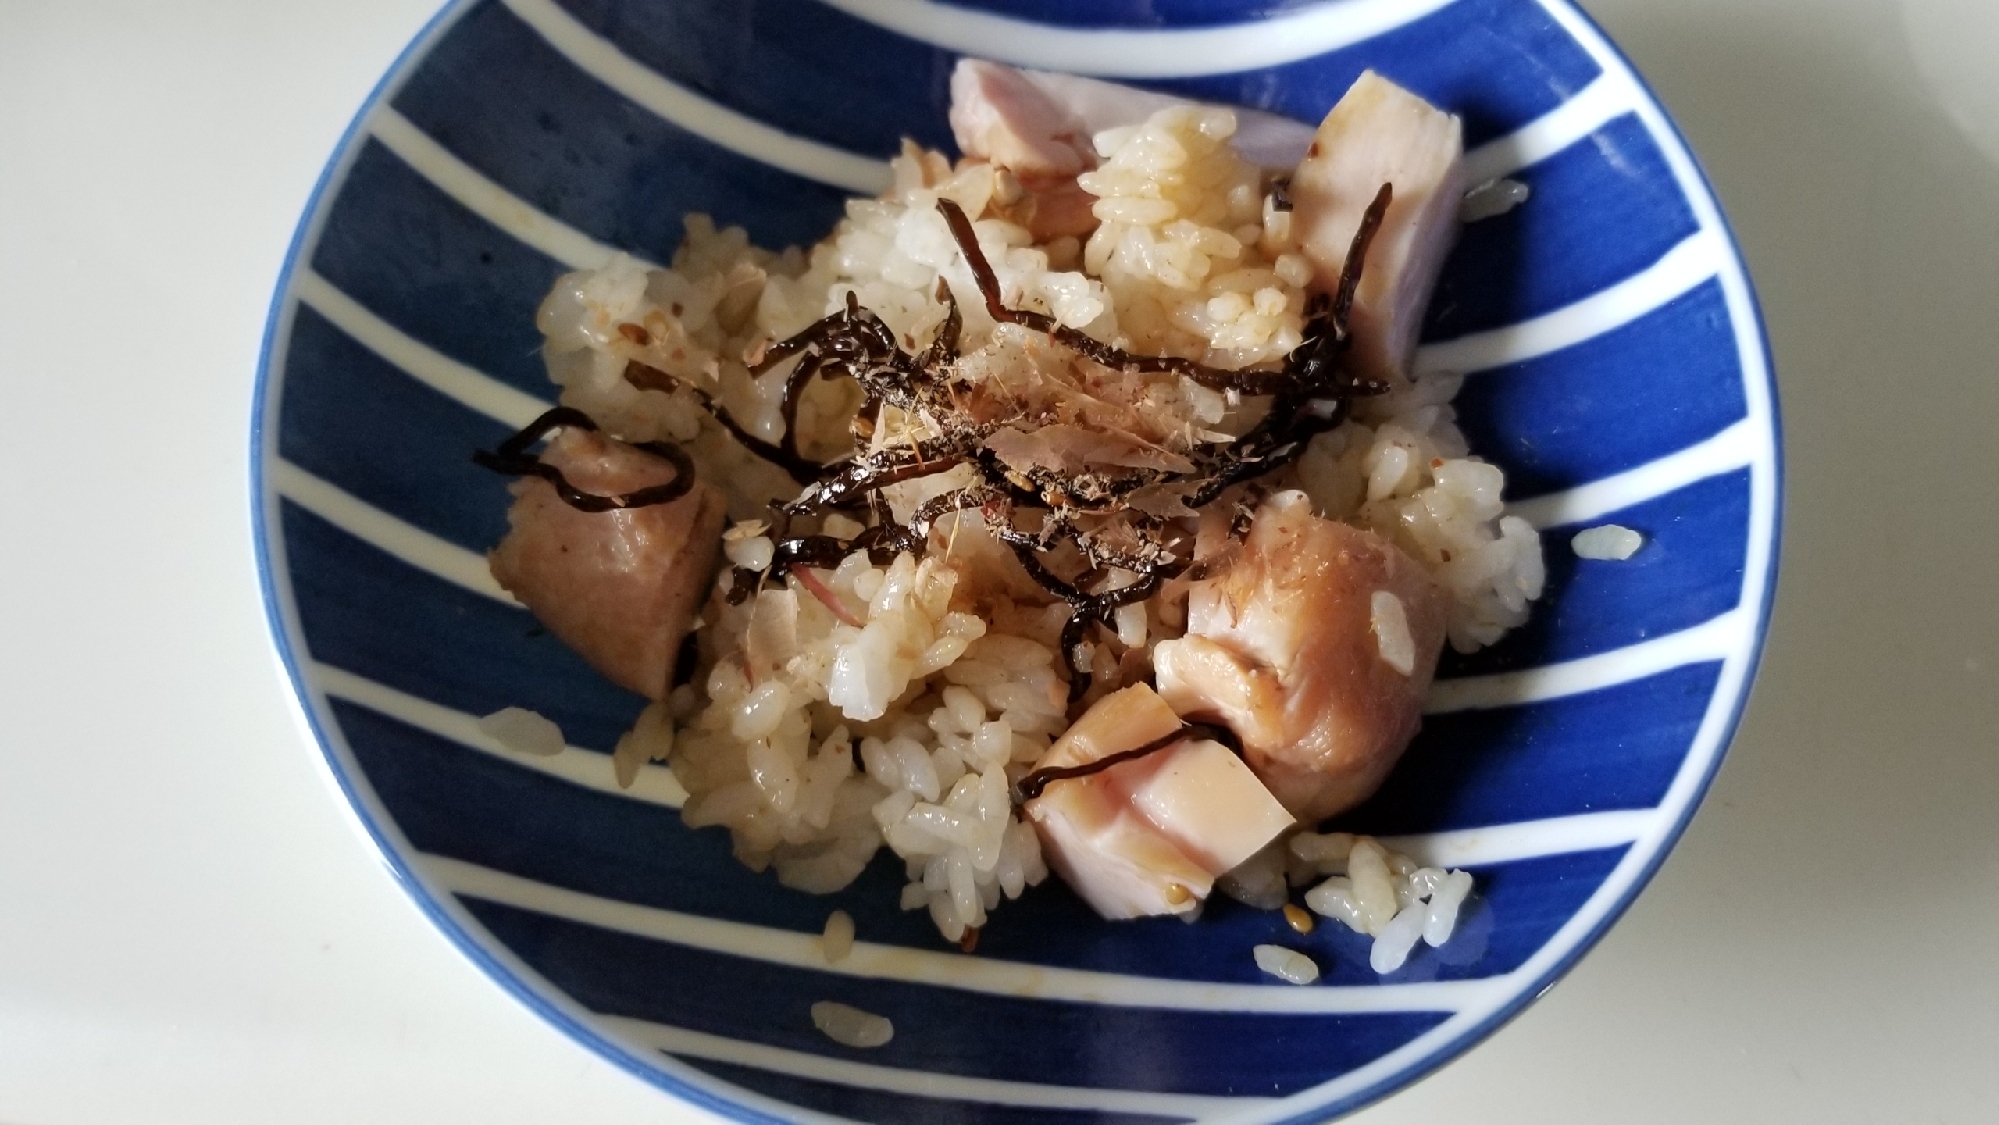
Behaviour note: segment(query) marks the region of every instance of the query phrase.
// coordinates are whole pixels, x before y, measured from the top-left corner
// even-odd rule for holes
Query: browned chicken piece
[[[657,700],[668,692],[676,655],[716,570],[725,506],[720,493],[698,482],[690,493],[671,503],[597,513],[583,512],[564,502],[550,483],[530,477],[515,485],[516,499],[509,512],[510,533],[488,556],[493,577],[533,612],[546,627],[614,683]],[[541,455],[541,461],[560,470],[573,487],[595,494],[625,493],[670,482],[676,471],[667,460],[593,432],[571,428],[562,430]]]
[[[1156,645],[1153,661],[1160,695],[1181,717],[1226,724],[1241,739],[1249,765],[1291,813],[1309,824],[1354,806],[1374,792],[1415,734],[1445,636],[1448,596],[1415,561],[1376,534],[1315,516],[1304,494],[1287,491],[1261,505],[1240,550],[1221,573],[1191,585],[1185,637]]]
[[[1209,896],[1215,878],[1243,862],[1295,822],[1235,754],[1215,741],[1188,738],[1146,755],[1085,776],[1054,781],[1024,806],[1024,815],[1035,825],[1047,860],[1100,915],[1113,919],[1192,912]],[[1037,769],[1074,767],[1145,746],[1182,729],[1180,717],[1148,686],[1139,683],[1099,699],[1037,763]]]
[[[1358,374],[1391,383],[1407,377],[1430,296],[1457,233],[1459,207],[1464,194],[1461,121],[1369,70],[1361,75],[1326,117],[1290,181],[1293,235],[1314,269],[1316,288],[1333,292],[1362,215],[1384,183],[1392,184],[1392,201],[1369,250],[1350,317],[1351,360]]]

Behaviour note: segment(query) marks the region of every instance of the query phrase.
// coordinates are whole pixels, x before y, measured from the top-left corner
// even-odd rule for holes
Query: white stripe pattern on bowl
[[[1663,306],[1716,275],[1727,254],[1725,243],[1710,227],[1703,227],[1663,254],[1657,261],[1635,274],[1575,302],[1516,323],[1422,346],[1416,360],[1417,371],[1472,374],[1550,354],[1586,341],[1623,326]]]
[[[1753,624],[1753,615],[1738,606],[1696,626],[1598,654],[1507,672],[1435,680],[1423,711],[1429,716],[1468,710],[1487,709],[1562,698],[1638,680],[1690,664],[1724,659],[1740,645],[1744,630]]]
[[[535,208],[456,156],[386,103],[375,110],[369,121],[369,133],[413,170],[459,204],[522,243],[574,269],[600,269],[623,250],[602,243]],[[639,264],[645,268],[657,268],[640,257]]]
[[[1491,865],[1626,845],[1644,835],[1662,816],[1656,808],[1596,812],[1424,834],[1382,837],[1381,843],[1425,865],[1448,868]]]
[[[1634,468],[1581,485],[1507,504],[1507,511],[1542,530],[1594,520],[1710,478],[1748,466],[1753,462],[1760,434],[1752,420],[1746,418],[1733,423],[1710,438]]]
[[[644,67],[560,8],[553,0],[500,0],[557,51],[598,81],[677,127],[740,154],[795,175],[865,195],[879,194],[891,184],[891,175],[886,161],[859,155],[783,131],[715,103]]]
[[[1448,6],[1453,0],[1330,0],[1297,11],[1276,13],[1258,22],[1204,28],[1127,30],[1058,27],[983,12],[933,0],[823,0],[827,5],[910,38],[939,47],[1027,67],[1115,78],[1176,78],[1239,72],[1298,62],[1378,36]]]
[[[517,608],[520,604],[494,579],[485,557],[381,511],[291,462],[281,459],[275,463],[273,477],[278,494],[341,530],[443,580]]]
[[[1218,983],[1057,967],[962,954],[958,952],[857,941],[849,955],[834,965],[825,962],[819,935],[714,918],[596,896],[433,853],[421,857],[422,871],[454,894],[655,941],[839,976],[897,981],[1002,996],[1143,1009],[1282,1014],[1453,1012],[1480,1005],[1507,989],[1508,973],[1473,980],[1304,988],[1278,985]]]
[[[389,324],[303,264],[294,272],[294,295],[301,304],[313,309],[354,341],[419,382],[457,402],[514,430],[522,429],[554,404],[550,401],[532,396],[435,350]]]
[[[1098,1087],[1058,1086],[970,1077],[878,1065],[753,1043],[627,1017],[600,1015],[599,1019],[616,1034],[669,1054],[756,1068],[810,1080],[919,1097],[1031,1108],[1067,1109],[1180,1118],[1208,1118],[1216,1113],[1269,1103],[1269,1098],[1166,1094]]]
[[[1558,153],[1589,136],[1633,110],[1639,100],[1635,86],[1626,77],[1607,70],[1559,105],[1510,133],[1487,141],[1465,154],[1465,182],[1474,185],[1519,171]]]
[[[406,693],[325,662],[313,662],[310,670],[326,696],[352,703],[422,731],[521,767],[591,790],[674,809],[685,803],[687,793],[668,767],[650,764],[640,766],[631,789],[618,787],[607,755],[570,745],[562,753],[546,756],[525,754],[505,748],[479,728],[477,717]]]

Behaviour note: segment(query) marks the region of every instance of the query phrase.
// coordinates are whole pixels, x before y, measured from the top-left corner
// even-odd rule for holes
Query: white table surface
[[[256,590],[248,525],[245,437],[258,338],[284,247],[326,155],[372,84],[429,14],[434,0],[99,2],[0,0],[0,370],[11,429],[0,492],[0,671],[0,1120],[12,1125],[161,1122],[667,1122],[702,1118],[569,1042],[484,978],[433,930],[393,882],[338,801],[278,674]],[[1788,447],[1787,527],[1775,627],[1748,717],[1704,808],[1651,887],[1595,951],[1527,1013],[1449,1067],[1352,1119],[1359,1122],[1985,1122],[1999,1120],[1999,2],[1991,0],[1599,0],[1589,4],[1652,80],[1712,175],[1746,249],[1774,339]]]

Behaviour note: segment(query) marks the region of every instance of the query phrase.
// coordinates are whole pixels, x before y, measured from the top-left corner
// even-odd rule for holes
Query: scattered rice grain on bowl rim
[[[533,756],[553,756],[565,749],[565,741],[559,726],[536,712],[523,708],[510,706],[480,718],[477,722],[478,729],[508,750]]]
[[[1531,188],[1528,184],[1510,179],[1502,178],[1483,182],[1467,191],[1460,206],[1459,215],[1461,222],[1469,224],[1505,214],[1526,201],[1531,195]]]
[[[1253,955],[1257,965],[1262,971],[1294,985],[1306,985],[1315,982],[1321,974],[1316,963],[1307,955],[1283,947],[1269,944],[1261,944],[1254,947]]]
[[[1571,541],[1572,550],[1579,558],[1618,561],[1627,560],[1638,551],[1645,541],[1640,533],[1620,525],[1610,524],[1587,529],[1576,534]]]
[[[815,1026],[830,1039],[844,1046],[860,1049],[880,1048],[892,1039],[894,1032],[892,1022],[887,1018],[836,1001],[818,1001],[811,1006],[811,1017]]]
[[[828,916],[821,938],[822,953],[829,963],[837,963],[846,959],[852,951],[855,937],[855,926],[852,918],[845,910],[835,910]]]

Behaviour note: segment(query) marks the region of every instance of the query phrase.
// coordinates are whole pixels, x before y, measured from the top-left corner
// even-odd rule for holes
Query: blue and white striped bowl
[[[302,222],[270,319],[253,456],[263,578],[277,641],[338,782],[397,874],[441,928],[497,980],[567,1032],[674,1094],[750,1120],[820,1115],[900,1121],[1309,1120],[1357,1107],[1441,1063],[1515,1013],[1592,944],[1644,883],[1693,812],[1739,716],[1768,614],[1780,483],[1773,386],[1750,286],[1712,195],[1672,125],[1623,59],[1566,0],[1111,0],[1089,7],[1052,0],[473,0],[452,4],[395,65],[341,144]],[[1424,362],[1472,372],[1459,403],[1474,448],[1507,469],[1517,512],[1549,531],[1550,593],[1532,623],[1485,653],[1448,660],[1423,733],[1394,778],[1350,823],[1476,873],[1481,889],[1455,940],[1376,980],[1362,939],[1332,925],[1298,940],[1274,916],[1218,904],[1203,920],[1103,924],[1057,885],[998,911],[974,959],[942,948],[924,917],[896,910],[899,871],[882,862],[833,899],[794,894],[732,862],[724,833],[683,828],[670,773],[653,766],[631,792],[615,788],[605,754],[641,705],[588,670],[495,587],[480,556],[504,531],[505,487],[467,458],[542,410],[549,398],[532,313],[554,275],[622,250],[665,261],[686,211],[707,211],[771,246],[816,239],[850,193],[877,190],[900,137],[945,145],[945,78],[961,50],[1029,66],[1087,72],[1316,120],[1363,67],[1373,67],[1465,117],[1473,181],[1504,174],[1532,185],[1526,206],[1466,229],[1433,307]],[[575,748],[550,760],[496,753],[472,718],[510,704],[556,718]],[[870,1053],[840,1048],[814,1030],[807,1011],[828,998],[892,1016],[894,1041]],[[1624,563],[1578,562],[1566,547],[1574,528],[1612,520],[1644,532],[1647,545]],[[1249,948],[1274,938],[1309,949],[1328,971],[1319,986],[1294,988],[1258,974]],[[821,963],[813,938],[836,905],[855,915],[862,944],[835,970]]]

